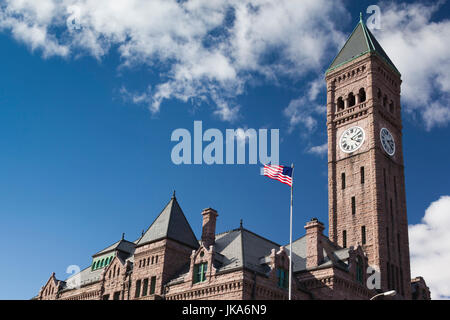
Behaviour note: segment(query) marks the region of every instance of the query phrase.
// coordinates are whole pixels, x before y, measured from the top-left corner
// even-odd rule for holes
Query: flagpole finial
[[[240,229],[243,229],[243,219],[240,219]]]
[[[124,240],[125,233],[122,233],[122,240]]]
[[[360,12],[360,22],[364,21],[363,20],[363,14],[364,13]]]
[[[175,199],[176,197],[176,192],[174,189],[173,192],[172,199]]]

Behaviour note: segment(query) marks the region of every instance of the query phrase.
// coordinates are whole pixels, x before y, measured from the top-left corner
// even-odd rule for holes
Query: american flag
[[[281,166],[277,165],[265,165],[264,168],[264,176],[266,176],[270,178],[278,181],[288,185],[292,187],[292,179],[293,169],[290,167]]]

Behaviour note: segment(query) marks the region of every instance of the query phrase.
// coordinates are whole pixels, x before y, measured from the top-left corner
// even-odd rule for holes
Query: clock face
[[[360,127],[352,127],[344,132],[341,137],[340,142],[340,147],[342,151],[346,153],[350,153],[354,152],[360,148],[363,144],[365,140],[365,134],[364,130]]]
[[[393,137],[389,130],[385,128],[382,128],[380,132],[380,137],[383,148],[386,152],[388,155],[393,156],[395,153],[395,142]]]

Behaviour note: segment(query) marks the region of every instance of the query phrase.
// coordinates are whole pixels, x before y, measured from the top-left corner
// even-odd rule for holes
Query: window
[[[359,91],[360,104],[361,103],[366,101],[366,93],[364,88],[361,88]]]
[[[396,201],[397,203],[398,196],[397,191],[397,187],[396,176],[394,176],[394,193]]]
[[[343,232],[343,248],[346,248],[347,246],[347,233],[345,229]]]
[[[118,292],[114,292],[113,300],[120,300],[120,291],[116,291]]]
[[[364,282],[364,272],[363,261],[361,257],[359,256],[357,256],[356,261],[356,280],[361,284],[365,283]]]
[[[284,289],[288,288],[288,282],[287,271],[283,269],[279,268],[278,270],[277,268],[277,272],[278,286],[280,288],[284,288]]]
[[[143,283],[142,296],[146,296],[147,295],[148,287],[148,278],[144,279]]]
[[[390,270],[391,272],[390,264],[388,261],[387,266],[387,275],[388,285],[388,289],[392,289],[391,284],[391,275]]]
[[[158,256],[156,256],[155,261],[155,263],[158,263]]]
[[[105,300],[109,300],[109,294],[105,294],[105,296],[104,294],[102,299]]]
[[[342,189],[343,191],[346,187],[346,178],[345,173],[342,173],[341,177],[342,185]]]
[[[392,263],[391,266],[391,289],[396,289],[396,284],[395,271],[395,267]]]
[[[352,215],[355,215],[356,213],[356,198],[354,197],[352,197]]]
[[[150,289],[150,293],[151,295],[155,293],[156,280],[156,276],[154,276],[151,278]]]
[[[337,109],[338,113],[339,111],[343,111],[344,109],[344,102],[342,97],[339,97],[337,101]]]
[[[404,291],[403,278],[403,272],[401,268],[400,269],[400,290],[402,295],[404,295]]]
[[[361,180],[361,184],[364,184],[365,182],[365,169],[366,168],[362,167],[360,169]]]
[[[394,104],[392,100],[391,99],[389,106],[389,111],[392,113],[394,113]]]
[[[349,108],[350,107],[351,107],[355,106],[356,102],[356,101],[355,97],[353,93],[350,93],[348,97]]]
[[[367,227],[363,226],[362,225],[361,230],[362,244],[365,245],[366,243],[366,228]]]
[[[389,242],[390,244],[389,235],[389,228],[386,228],[386,232],[387,246],[388,255],[388,259],[390,259],[390,246]]]
[[[136,283],[135,299],[136,297],[137,299],[140,295],[141,284],[141,280],[137,280]]]
[[[152,256],[151,261],[152,266],[154,263],[154,256]]]
[[[194,283],[204,282],[206,280],[207,264],[208,263],[202,263],[194,266]]]

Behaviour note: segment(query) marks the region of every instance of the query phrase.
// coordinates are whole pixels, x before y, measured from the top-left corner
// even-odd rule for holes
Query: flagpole
[[[292,164],[292,180],[291,193],[290,214],[290,247],[289,252],[290,250],[289,265],[289,300],[292,300],[292,265],[293,267],[292,260],[292,230],[293,210],[293,196],[294,176],[294,164]]]

